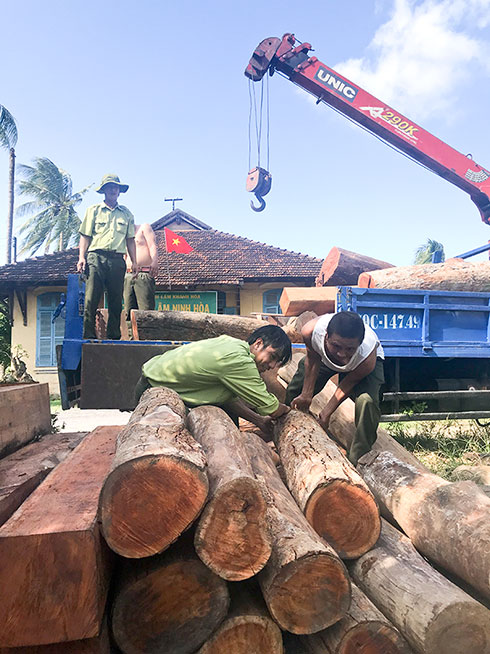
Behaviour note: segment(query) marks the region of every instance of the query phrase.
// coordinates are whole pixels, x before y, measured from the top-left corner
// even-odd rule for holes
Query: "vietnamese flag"
[[[165,227],[164,230],[166,246],[166,251],[169,252],[185,253],[189,253],[194,250],[187,242],[183,237],[178,235],[169,229]]]

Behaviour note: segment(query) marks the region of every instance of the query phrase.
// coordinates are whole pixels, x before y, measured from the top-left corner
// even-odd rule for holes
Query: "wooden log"
[[[240,581],[255,575],[264,567],[271,554],[271,539],[266,519],[267,508],[262,486],[255,478],[243,437],[233,422],[222,409],[212,406],[201,406],[191,410],[187,418],[187,426],[194,437],[203,447],[208,462],[209,500],[200,518],[196,529],[194,542],[197,553],[203,562],[216,574],[230,581]]]
[[[433,569],[414,548],[409,539],[383,520],[382,532],[379,541],[373,549],[348,566],[352,578],[381,611],[403,634],[415,650],[427,654],[480,654],[490,651],[490,613],[487,609]]]
[[[225,617],[229,607],[229,595],[226,582],[216,575],[203,564],[189,545],[180,542],[163,554],[140,560],[124,562],[118,577],[118,586],[115,591],[112,615],[112,630],[115,641],[122,651],[131,654],[184,654],[195,652],[211,635]]]
[[[399,632],[356,585],[352,583],[352,598],[350,607],[346,615],[334,625],[315,634],[302,637],[312,654],[353,654],[363,652],[377,654],[411,654],[412,650],[403,636]]]
[[[276,422],[274,434],[289,489],[308,521],[319,535],[327,541],[341,557],[347,559],[356,558],[368,551],[377,541],[380,531],[380,522],[379,511],[374,497],[361,477],[313,417],[298,411],[291,411]]]
[[[362,272],[393,267],[392,264],[363,255],[336,247],[333,247],[328,254],[323,263],[319,274],[315,281],[317,287],[326,286],[356,285],[358,277]]]
[[[14,647],[40,645],[95,637],[99,633],[105,605],[112,565],[112,557],[101,536],[97,519],[97,503],[101,487],[110,467],[114,454],[116,438],[121,427],[100,427],[84,438],[77,447],[30,496],[0,529],[0,586],[3,590],[0,605],[0,647]]]
[[[455,480],[469,480],[482,485],[490,485],[490,465],[460,465],[452,471],[451,478]]]
[[[136,311],[132,310],[131,317],[133,336],[134,340],[162,340],[193,341],[216,337],[225,334],[244,340],[248,338],[252,332],[268,323],[264,321],[252,318],[238,316],[180,311]]]
[[[0,457],[5,456],[14,451],[38,436],[51,432],[51,424],[49,394],[49,385],[45,383],[39,384],[24,384],[0,385]]]
[[[323,287],[285,287],[282,292],[279,302],[283,316],[298,316],[302,313],[308,311],[314,312],[318,315],[335,312],[336,299],[337,295],[337,287],[332,285]]]
[[[297,634],[313,633],[333,624],[345,614],[350,602],[350,583],[345,567],[333,549],[319,537],[309,524],[280,478],[267,445],[255,434],[249,433],[246,441],[255,474],[266,486],[268,493],[268,518],[272,535],[272,552],[268,563],[258,577],[267,606],[272,616],[281,628]]]
[[[424,289],[481,292],[490,292],[490,262],[482,262],[474,263],[459,259],[451,259],[443,263],[435,264],[428,264],[389,268],[382,270],[374,270],[360,274],[358,281],[359,287],[374,288],[415,289]]]
[[[379,428],[376,442],[370,452],[361,457],[357,469],[373,493],[383,514],[395,520],[410,538],[418,550],[434,562],[466,582],[485,596],[490,598],[490,562],[489,558],[490,528],[490,499],[472,481],[449,482],[432,473],[411,454],[400,445],[384,430]],[[354,403],[347,398],[331,417],[329,431],[344,447],[349,448],[355,431],[354,414]],[[323,391],[313,399],[311,409],[314,414],[318,414],[335,391],[335,386],[330,380]]]
[[[43,480],[78,444],[86,434],[86,431],[77,433],[49,434],[11,454],[0,461],[0,525],[4,524],[9,517],[13,514],[22,503]]]
[[[100,495],[100,513],[103,535],[111,548],[123,557],[136,558],[149,556],[164,551],[197,518],[205,503],[208,491],[208,480],[205,469],[206,461],[202,448],[184,427],[185,407],[177,393],[164,387],[155,387],[145,391],[129,422],[119,435],[113,465]]]
[[[269,614],[260,593],[260,589],[243,584],[234,584],[231,589],[232,604],[229,614],[213,635],[199,650],[197,654],[283,654],[283,645],[281,631]]]
[[[0,647],[0,654],[111,654],[111,650],[107,622],[105,619],[101,631],[96,637],[87,639],[53,644],[23,647],[7,648]]]

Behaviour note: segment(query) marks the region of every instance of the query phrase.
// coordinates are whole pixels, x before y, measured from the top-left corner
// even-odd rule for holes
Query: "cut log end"
[[[225,653],[240,654],[283,654],[283,647],[281,631],[272,620],[258,616],[245,616],[231,619],[199,650],[199,654],[221,654]]]
[[[101,499],[101,514],[104,536],[111,549],[122,556],[130,558],[140,558],[160,553],[176,540],[183,531],[196,519],[206,499],[208,491],[208,480],[205,472],[187,461],[173,457],[148,456],[131,461],[114,469],[105,484]],[[131,484],[127,483],[129,473],[131,478]],[[148,508],[154,503],[154,511]]]
[[[231,481],[217,491],[212,500],[204,510],[195,537],[196,550],[201,559],[213,572],[230,581],[238,581],[247,579],[258,573],[268,561],[271,551],[271,540],[266,519],[267,506],[258,483],[249,477],[243,477]]]
[[[431,654],[441,653],[454,654],[461,652],[468,654],[479,654],[490,651],[490,631],[489,612],[484,606],[474,602],[471,608],[464,601],[448,606],[437,618],[432,624],[427,635],[425,643],[426,651]]]
[[[378,654],[381,652],[384,654],[410,654],[411,651],[406,642],[396,630],[382,623],[370,622],[366,624],[361,623],[353,628],[347,633],[335,654],[360,654]]]
[[[305,516],[316,532],[324,538],[334,548],[341,558],[349,559],[357,558],[372,548],[378,539],[381,526],[378,508],[372,495],[363,487],[350,484],[343,480],[336,480],[321,486],[312,494],[305,508]]]
[[[282,628],[296,634],[310,634],[326,628],[341,619],[350,606],[350,584],[342,562],[332,555],[323,552],[310,555],[292,562],[285,567],[274,580],[273,584],[264,595],[272,616]],[[304,602],[307,595],[309,602]]]

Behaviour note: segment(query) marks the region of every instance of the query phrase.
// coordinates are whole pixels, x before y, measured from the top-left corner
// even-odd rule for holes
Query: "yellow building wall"
[[[53,287],[39,287],[34,290],[27,291],[27,325],[24,327],[22,313],[16,297],[14,301],[13,320],[11,339],[12,347],[15,353],[17,347],[21,348],[27,355],[21,357],[26,364],[28,372],[35,381],[49,383],[50,394],[59,394],[59,390],[58,375],[56,367],[36,367],[36,333],[37,299],[38,295],[48,292],[66,292],[66,287]]]
[[[240,315],[246,316],[255,313],[263,313],[263,293],[268,290],[273,289],[288,287],[297,285],[292,283],[276,282],[269,282],[267,283],[245,283],[240,290]]]

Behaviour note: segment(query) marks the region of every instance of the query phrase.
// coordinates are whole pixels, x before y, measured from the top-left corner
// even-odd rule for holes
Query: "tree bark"
[[[317,287],[324,286],[356,285],[359,275],[366,271],[391,268],[392,264],[353,252],[341,248],[333,247],[328,254],[323,263],[319,274],[315,282]]]
[[[341,620],[331,627],[316,634],[302,637],[312,654],[354,654],[364,652],[368,653],[397,654],[411,654],[412,650],[403,636],[398,631],[355,584],[351,584],[352,590],[352,599],[350,607],[347,613]]]
[[[0,586],[3,590],[0,605],[0,646],[11,647],[39,645],[94,637],[99,633],[107,595],[112,558],[101,537],[97,517],[97,502],[103,482],[108,473],[114,454],[116,438],[121,427],[99,427],[84,439],[67,459],[59,465],[0,529]]]
[[[225,411],[213,406],[201,406],[191,410],[187,418],[187,424],[190,431],[203,448],[207,458],[209,483],[209,500],[200,518],[196,529],[194,542],[197,553],[201,559],[213,572],[230,581],[240,581],[255,575],[264,567],[271,554],[271,539],[266,519],[267,507],[262,486],[255,478],[243,437]]]
[[[9,517],[13,514],[22,503],[43,480],[78,444],[86,434],[87,432],[47,434],[40,440],[25,446],[16,452],[0,460],[0,525],[4,524]]]
[[[435,571],[417,552],[408,538],[384,521],[380,538],[375,548],[350,565],[349,569],[355,582],[394,625],[398,628],[417,651],[426,654],[479,654],[490,651],[490,613],[487,609]]]
[[[12,241],[13,225],[14,207],[15,185],[15,161],[16,157],[14,148],[10,148],[9,153],[9,175],[8,198],[7,236],[7,250],[6,263],[10,264],[12,260]]]
[[[162,555],[136,561],[125,561],[120,573],[114,599],[112,615],[112,632],[117,645],[127,654],[184,654],[195,652],[210,636],[225,617],[229,607],[229,597],[226,582],[213,573],[202,563],[185,539],[185,545],[180,541],[170,550]]]
[[[178,311],[139,311],[132,310],[131,319],[134,340],[164,340],[193,341],[216,337],[226,334],[246,341],[252,332],[268,323],[264,321],[246,317],[226,315]]]
[[[260,589],[243,584],[231,586],[232,602],[230,612],[225,620],[211,637],[196,654],[283,654],[282,634],[279,628],[271,618],[261,596]]]
[[[337,289],[335,286],[322,288],[314,287],[285,287],[282,292],[280,299],[280,306],[284,316],[297,316],[306,311],[310,311],[314,312],[318,315],[335,312]]]
[[[100,513],[104,537],[111,548],[120,555],[131,558],[145,557],[161,552],[177,539],[199,515],[207,498],[208,482],[205,468],[206,460],[201,447],[184,427],[185,407],[177,393],[164,387],[156,387],[145,391],[129,422],[119,435],[113,466],[102,490],[100,501]]]
[[[291,411],[277,421],[274,433],[289,489],[308,521],[319,535],[331,545],[341,558],[349,559],[358,557],[370,549],[378,539],[380,530],[380,522],[379,511],[373,496],[364,481],[313,417],[298,411]]]
[[[87,639],[53,644],[23,647],[9,648],[4,648],[0,647],[0,654],[111,654],[111,650],[107,622],[105,619],[101,631],[96,637]]]
[[[483,262],[473,263],[459,259],[451,259],[443,263],[437,264],[428,264],[389,268],[382,270],[374,270],[360,274],[358,281],[359,287],[372,288],[413,289],[444,290],[478,292],[490,292],[490,262]]]
[[[272,459],[268,446],[255,434],[250,433],[246,441],[252,461],[252,466],[258,479],[262,480],[268,490],[268,518],[272,535],[272,552],[269,561],[258,577],[266,603],[272,616],[282,628],[297,634],[314,633],[338,621],[347,611],[350,601],[350,583],[345,567],[332,548],[323,541],[308,523],[280,478]]]

